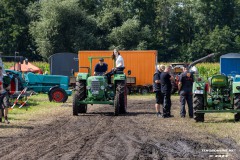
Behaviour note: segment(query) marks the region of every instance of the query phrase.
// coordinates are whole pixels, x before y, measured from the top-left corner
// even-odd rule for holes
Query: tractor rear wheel
[[[127,112],[126,107],[127,107],[126,102],[127,98],[126,100],[127,92],[125,82],[126,81],[120,81],[116,82],[116,92],[114,102],[115,113],[116,117],[119,113],[122,114],[123,114]]]
[[[240,94],[235,94],[234,99],[234,109],[236,110],[240,110]],[[234,116],[235,121],[239,121],[240,119],[240,113],[235,113]]]
[[[119,115],[120,106],[119,101],[119,93],[116,93],[114,100],[114,115],[117,116]]]
[[[78,116],[78,108],[80,108],[79,104],[77,103],[78,101],[79,96],[76,94],[73,96],[73,114],[74,116]]]
[[[193,106],[194,114],[194,118],[196,122],[204,122],[204,113],[196,113],[197,110],[204,110],[204,106],[203,95],[194,95],[193,100]]]
[[[67,93],[61,88],[57,87],[57,88],[52,89],[49,94],[49,101],[52,101],[61,103],[65,103],[67,101],[68,97]]]
[[[79,101],[83,101],[86,97],[86,81],[78,81],[77,83],[76,81],[76,86],[75,90],[76,88],[75,94],[73,98],[73,115],[78,115],[78,113],[86,113],[87,111],[87,104],[79,104]]]

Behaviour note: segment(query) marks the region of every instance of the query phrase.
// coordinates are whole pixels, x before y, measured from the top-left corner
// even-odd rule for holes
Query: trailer
[[[240,72],[240,53],[229,53],[227,54],[223,54],[225,55],[220,56],[220,73],[223,74],[227,75],[238,74],[239,76]]]
[[[121,50],[119,51],[124,60],[125,67],[124,71],[125,75],[130,75],[127,73],[131,72],[131,76],[127,76],[127,84],[128,94],[135,92],[144,94],[147,93],[152,92],[153,74],[154,74],[156,70],[157,60],[157,50]],[[110,56],[112,55],[112,51],[79,51],[78,54],[79,63],[79,67],[84,67],[90,66],[90,62],[88,61],[88,57],[97,57],[95,56],[102,57]],[[110,59],[106,59],[104,60],[108,65],[108,72],[113,68],[114,64],[114,62]],[[92,63],[93,65],[97,64],[99,60],[97,59],[93,59]],[[87,72],[86,69],[80,68],[78,72]],[[92,69],[91,73],[95,72]],[[75,75],[77,74],[76,72]]]
[[[72,70],[78,70],[78,57],[77,53],[72,53],[64,52],[62,53],[56,53],[52,55],[48,58],[50,66],[50,74],[53,75],[59,75],[68,76],[69,78],[69,86],[74,86],[76,82],[76,77],[74,77],[71,73]],[[62,65],[63,64],[65,65]]]

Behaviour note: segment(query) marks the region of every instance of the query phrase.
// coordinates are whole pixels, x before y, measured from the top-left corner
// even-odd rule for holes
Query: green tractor
[[[88,69],[88,73],[78,73],[76,80],[75,94],[73,97],[73,115],[76,116],[80,113],[86,113],[87,111],[87,105],[89,104],[93,105],[94,104],[106,104],[113,105],[114,109],[114,115],[116,115],[123,114],[127,112],[127,103],[126,76],[123,71],[115,71],[111,84],[108,84],[107,76],[103,75],[105,74],[94,76],[91,75],[92,71],[92,59],[107,58],[112,58],[110,57],[89,57],[88,59],[90,62],[90,67],[79,67],[82,68]]]
[[[220,74],[213,76],[209,78],[207,83],[204,82],[202,78],[197,75],[195,75],[195,81],[193,85],[193,102],[194,118],[196,122],[204,122],[204,114],[207,113],[222,113],[227,112],[234,113],[234,117],[235,121],[239,121],[240,119],[240,76],[238,75],[232,76],[228,76]]]

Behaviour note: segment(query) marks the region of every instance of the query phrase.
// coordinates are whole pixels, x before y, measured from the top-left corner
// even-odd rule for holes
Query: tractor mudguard
[[[240,82],[233,82],[232,84],[232,88],[233,94],[238,93],[240,93]]]
[[[89,76],[89,74],[87,73],[78,73],[76,80],[77,81],[83,80],[87,80],[87,79]]]
[[[48,93],[48,97],[50,102],[52,101],[59,102],[63,103],[67,101],[68,97],[68,96],[65,90],[57,86],[53,86],[55,87],[50,88]]]
[[[50,88],[48,92],[48,97],[50,93],[53,89],[58,88],[60,87],[58,86],[54,86]]]
[[[194,82],[193,85],[193,94],[198,94],[202,95],[205,94],[205,82]]]
[[[126,75],[124,74],[115,74],[114,77],[114,81],[119,80],[126,80]]]

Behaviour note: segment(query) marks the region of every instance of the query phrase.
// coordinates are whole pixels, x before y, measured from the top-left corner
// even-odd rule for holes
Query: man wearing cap
[[[189,72],[188,66],[184,66],[183,69],[183,73],[181,73],[178,86],[180,93],[181,108],[180,112],[180,116],[183,118],[185,118],[186,114],[185,106],[186,100],[188,105],[188,110],[189,118],[193,118],[193,109],[192,92],[192,88],[194,80],[193,75],[190,71]]]
[[[100,58],[99,61],[98,65],[97,63],[94,70],[94,75],[101,75],[106,74],[104,73],[108,70],[108,66],[105,62],[104,64],[104,59],[102,58]]]

